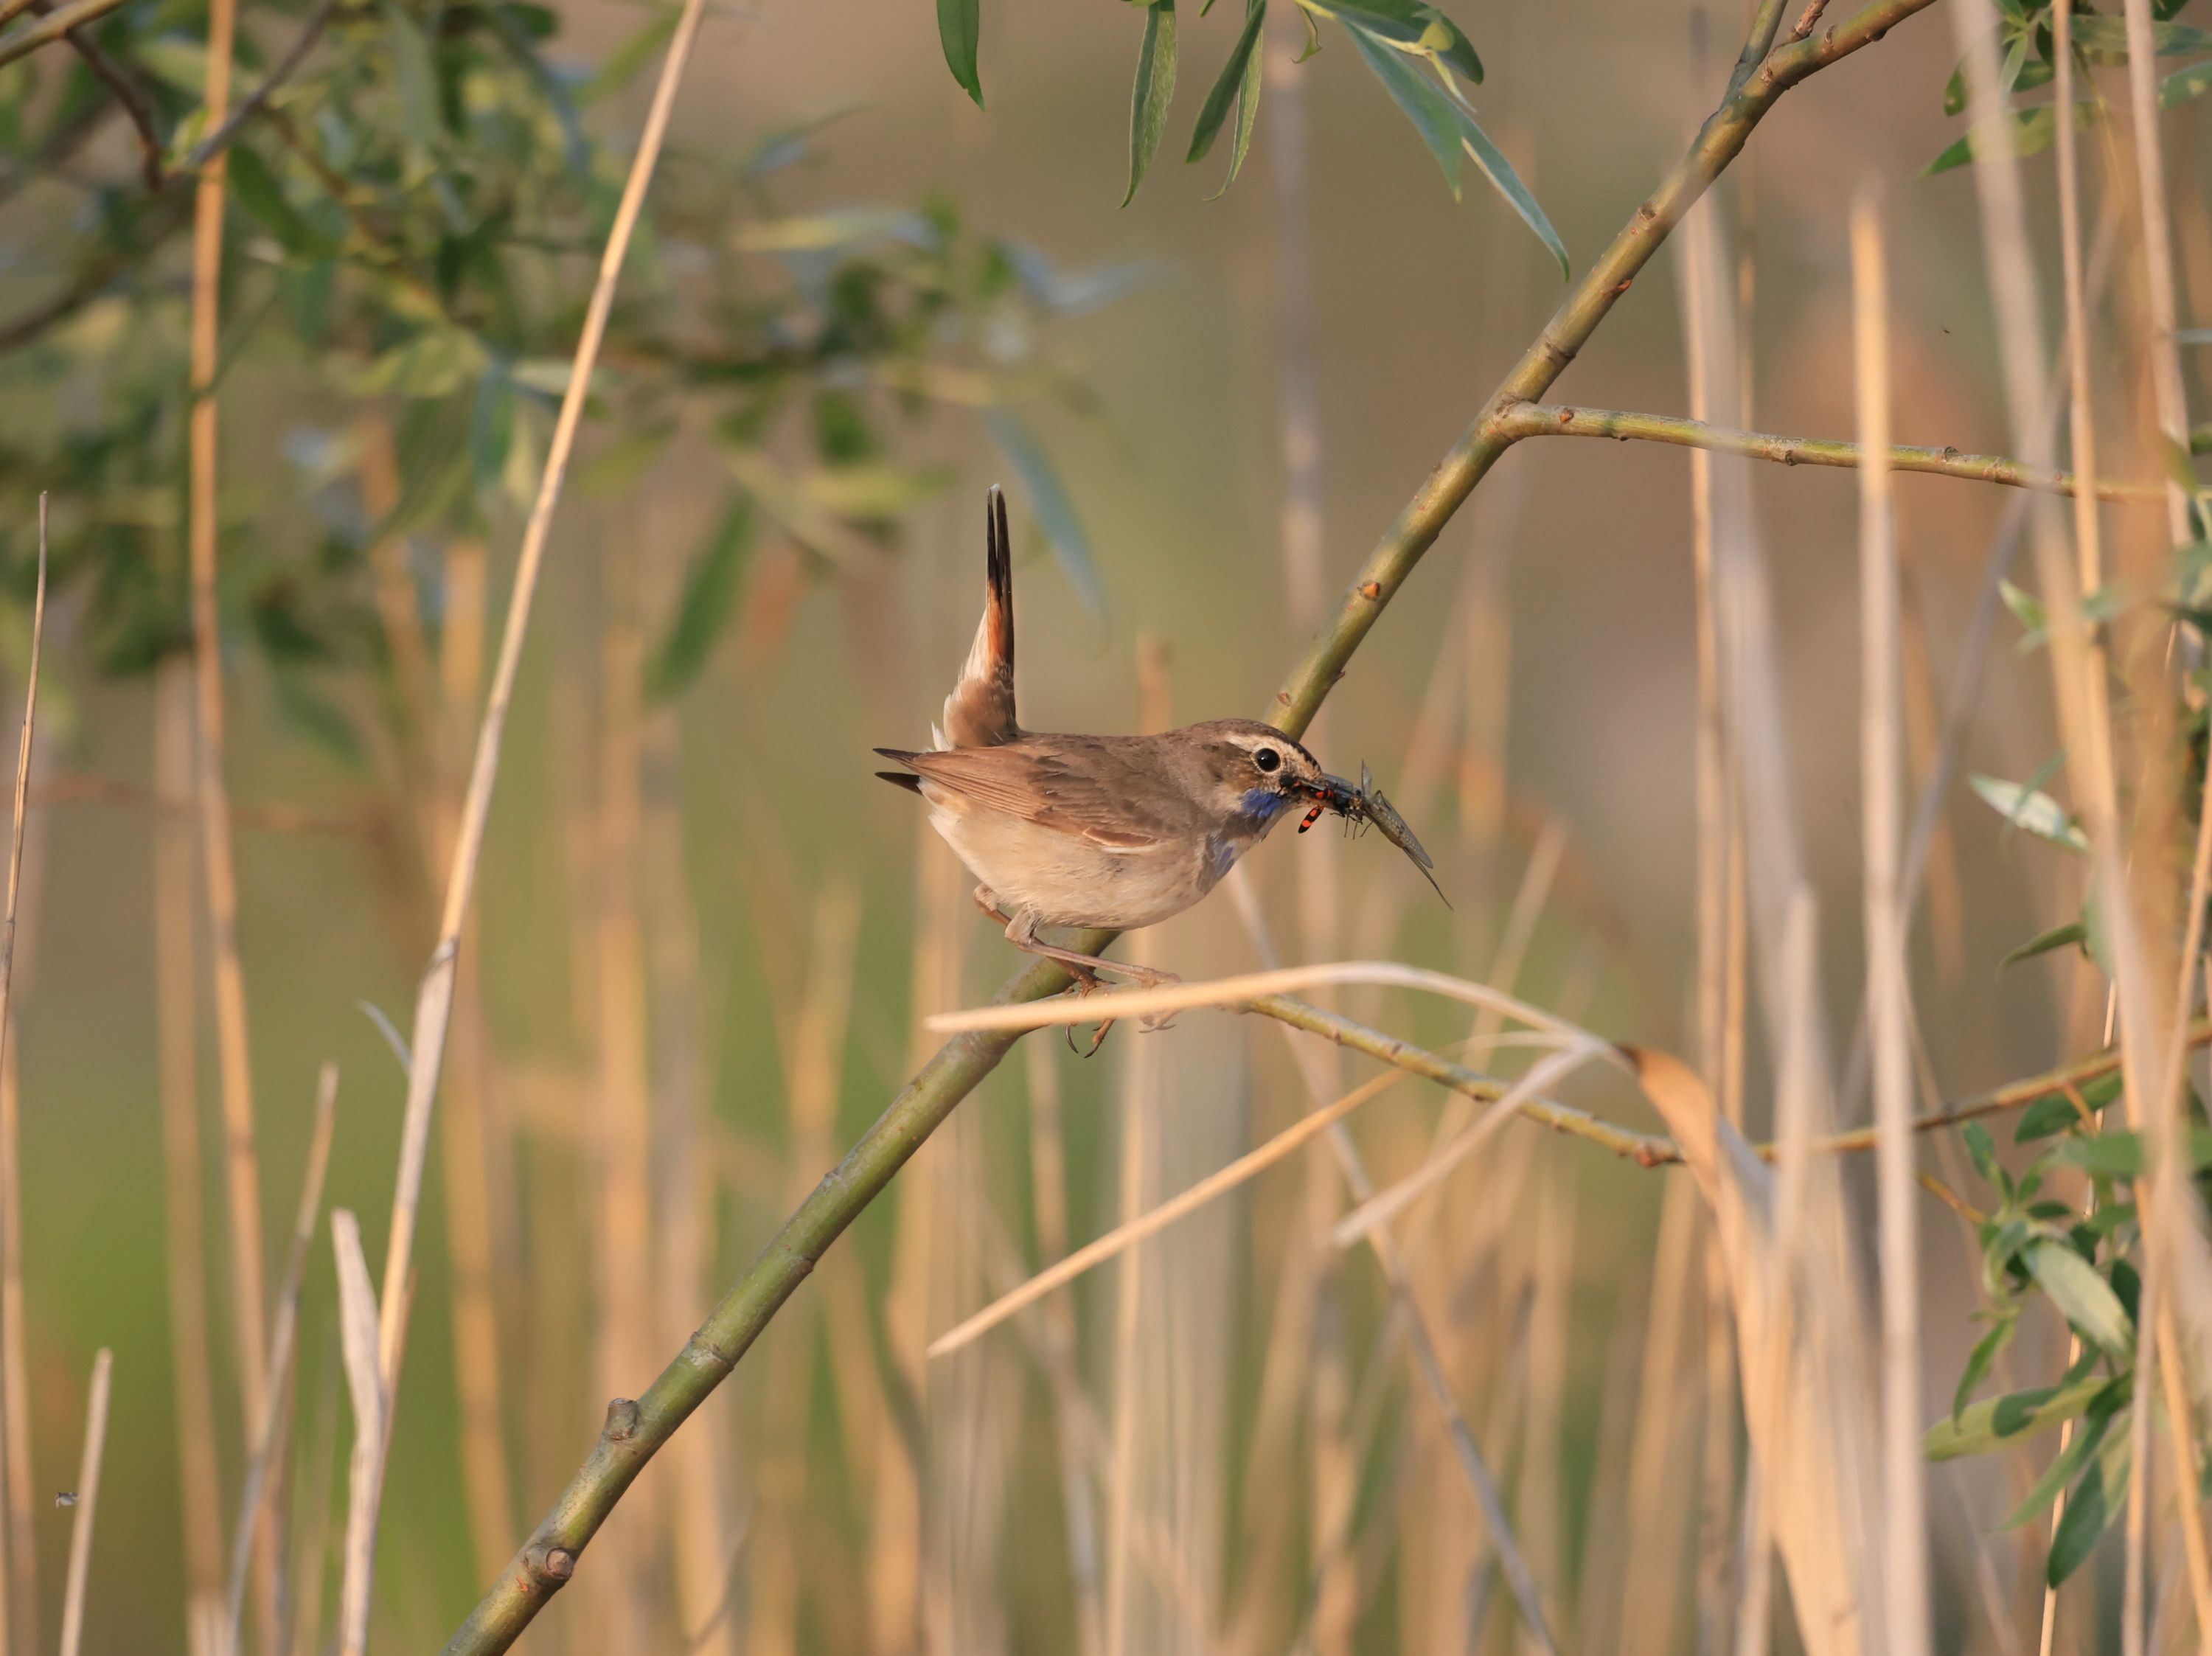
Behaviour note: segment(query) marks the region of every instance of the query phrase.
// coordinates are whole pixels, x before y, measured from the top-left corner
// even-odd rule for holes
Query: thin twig
[[[27,802],[33,810],[71,804],[96,804],[149,809],[167,816],[192,816],[201,807],[190,792],[173,792],[89,773],[64,773],[48,776],[32,788]],[[237,827],[281,834],[325,834],[367,840],[383,837],[386,826],[372,813],[337,814],[282,804],[245,804],[232,802],[232,820]]]
[[[1509,1085],[1391,1035],[1285,995],[1271,994],[1229,1002],[1223,1009],[1265,1016],[1404,1069],[1480,1101],[1495,1101]],[[2121,1070],[2121,1053],[2115,1048],[1959,1100],[1912,1119],[1914,1132],[1937,1131],[1991,1115],[2017,1111],[2046,1097],[2067,1096]],[[1680,1147],[1667,1137],[1638,1133],[1554,1101],[1534,1098],[1521,1102],[1518,1113],[1536,1124],[1593,1143],[1647,1168],[1680,1162]],[[1095,1021],[1109,1005],[1116,1017],[1144,1016],[1134,998],[1172,992],[1145,991],[1089,996],[1080,1001],[1028,1006],[1027,1028]],[[1816,1156],[1864,1152],[1875,1149],[1875,1130],[1870,1126],[1811,1140],[1807,1149]],[[2186,1040],[2191,1048],[2212,1045],[2212,1018],[2200,1018],[2187,1027]],[[1762,1143],[1751,1147],[1761,1161],[1777,1162],[1782,1151],[1778,1143]],[[1348,980],[1348,968],[1291,969],[1328,972],[1331,982]],[[1400,986],[1431,986],[1407,983],[1394,976]],[[1206,988],[1188,984],[1176,989]]]
[[[197,173],[210,160],[225,151],[239,130],[264,107],[270,98],[301,67],[341,5],[343,0],[323,0],[286,53],[264,82],[188,155],[178,169],[180,173]]]
[[[1801,41],[1808,37],[1818,24],[1828,3],[1828,0],[1808,0],[1806,6],[1790,32],[1788,38],[1791,43]]]
[[[10,64],[118,9],[125,0],[76,0],[76,3],[66,5],[40,19],[38,22],[0,39],[0,67]],[[15,14],[21,8],[0,9],[0,18]]]
[[[1609,1049],[1599,1043],[1579,1042],[1544,1057],[1509,1088],[1465,1131],[1436,1147],[1414,1173],[1364,1200],[1332,1228],[1331,1240],[1340,1249],[1371,1234],[1430,1190],[1436,1188],[1497,1131],[1512,1119],[1521,1105]]]
[[[149,191],[159,191],[163,186],[162,148],[145,94],[127,72],[95,39],[80,29],[70,29],[64,37],[92,74],[107,87],[130,121],[140,142],[142,177]],[[52,9],[48,0],[34,0],[33,9],[45,15]]]
[[[112,1359],[111,1350],[102,1347],[96,1355],[90,1378],[86,1427],[79,1474],[74,1495],[74,1510],[60,1645],[60,1656],[78,1656],[82,1645],[91,1551],[109,1410]]]
[[[337,1074],[336,1064],[325,1062],[319,1074],[309,1150],[286,1269],[278,1293],[267,1368],[272,1405],[254,1441],[241,1489],[239,1511],[234,1531],[225,1612],[224,1652],[232,1656],[240,1649],[241,1617],[253,1534],[263,1513],[269,1471],[274,1461],[283,1411],[273,1405],[289,1389],[295,1355],[298,1311],[309,1253],[318,1223],[334,1128]]]
[[[1854,469],[1862,465],[1862,446],[1853,442],[1771,434],[1716,427],[1683,417],[1530,402],[1502,409],[1492,425],[1498,437],[1508,443],[1540,436],[1569,436],[1646,441],[1702,449],[1784,464]],[[2076,488],[2075,476],[2002,456],[1968,453],[1947,446],[1885,446],[1891,469],[2071,495]],[[2163,485],[2100,480],[2094,493],[2104,500],[2156,498]]]

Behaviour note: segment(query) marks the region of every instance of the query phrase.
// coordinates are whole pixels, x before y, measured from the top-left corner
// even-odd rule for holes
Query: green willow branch
[[[572,1576],[579,1555],[648,1460],[726,1376],[828,1248],[1019,1038],[1013,1033],[955,1036],[919,1070],[886,1111],[799,1208],[672,1362],[637,1400],[615,1399],[591,1454],[519,1553],[446,1647],[446,1656],[488,1656],[507,1649],[550,1597]],[[1370,555],[1330,622],[1273,699],[1272,722],[1294,737],[1304,730],[1380,614],[1457,509],[1510,445],[1492,429],[1503,411],[1544,395],[1686,212],[1741,151],[1754,127],[1793,85],[1874,42],[1934,0],[1875,0],[1841,24],[1776,52],[1733,89],[1668,176],[1638,208]],[[1033,1000],[1066,990],[1073,981],[1056,963],[1039,961],[1017,974],[999,994],[1000,1002]],[[1073,945],[1093,954],[1112,941],[1112,933],[1089,932]]]
[[[1853,469],[1861,465],[1862,448],[1854,442],[1777,435],[1718,427],[1682,417],[1526,402],[1500,411],[1492,428],[1507,443],[1547,435],[1646,441],[1705,450],[1783,464]],[[1893,470],[1978,481],[2033,491],[2072,495],[2077,484],[2074,474],[2032,465],[2008,457],[1963,452],[1954,448],[1897,446],[1887,450]],[[2136,484],[2108,480],[2099,482],[2095,493],[2102,500],[2154,500],[2162,496],[2163,484]]]
[[[1457,509],[1511,444],[1497,428],[1499,419],[1516,405],[1538,401],[1561,374],[1687,211],[1741,150],[1754,127],[1787,90],[1832,64],[1878,40],[1892,28],[1933,3],[1933,0],[1876,0],[1839,24],[1775,52],[1702,127],[1687,154],[1638,208],[1407,505],[1352,581],[1335,616],[1276,695],[1271,721],[1294,737],[1303,731],[1381,613]]]
[[[1267,1016],[1417,1075],[1478,1101],[1493,1101],[1508,1090],[1510,1084],[1360,1023],[1289,997],[1267,997],[1237,1009]],[[1978,1118],[2019,1110],[2046,1097],[2070,1095],[2119,1070],[2123,1055],[2116,1049],[2106,1049],[2054,1069],[1953,1101],[1912,1119],[1912,1131],[1922,1133],[1954,1127]],[[1538,1097],[1520,1103],[1516,1113],[1538,1125],[1589,1143],[1646,1168],[1680,1164],[1683,1157],[1673,1138],[1629,1130],[1572,1107]],[[1868,1152],[1875,1145],[1871,1127],[1812,1140],[1808,1150],[1820,1155]],[[2191,1047],[2212,1044],[2212,1017],[2192,1022],[2185,1038]],[[1768,1162],[1778,1160],[1779,1146],[1767,1142],[1753,1147]]]

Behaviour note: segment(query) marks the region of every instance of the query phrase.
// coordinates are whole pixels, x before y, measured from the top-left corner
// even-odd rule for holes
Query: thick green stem
[[[1013,1034],[969,1034],[949,1040],[792,1216],[678,1356],[637,1402],[615,1401],[595,1448],[553,1508],[446,1647],[446,1656],[488,1656],[508,1648],[545,1602],[573,1574],[578,1555],[647,1462],[728,1373],[829,1247],[1019,1037]],[[1875,0],[1846,22],[1766,58],[1704,126],[1691,150],[1600,258],[1368,559],[1339,611],[1274,699],[1273,722],[1294,736],[1305,728],[1389,599],[1510,440],[1493,428],[1503,411],[1543,395],[1685,213],[1741,149],[1753,128],[1789,87],[1880,37],[1934,0]],[[1032,964],[1000,991],[1000,1001],[1030,1001],[1066,990],[1073,980],[1055,964]],[[1093,953],[1111,941],[1110,934],[1091,934],[1074,946]]]
[[[1689,418],[1529,402],[1503,411],[1492,428],[1510,442],[1547,435],[1647,441],[1700,449],[1784,464],[1856,469],[1862,463],[1862,447],[1855,442],[1778,435],[1713,426]],[[2072,495],[2077,481],[2072,473],[2033,465],[2009,457],[1962,452],[1955,448],[1893,445],[1887,450],[1892,470],[1972,480],[2040,492]],[[2104,500],[2157,499],[2164,485],[2126,483],[2107,480],[2098,483],[2096,495]]]
[[[1499,419],[1516,405],[1537,400],[1555,382],[1682,217],[1740,152],[1754,126],[1790,86],[1876,39],[1934,0],[1878,0],[1839,25],[1777,52],[1705,124],[1689,151],[1648,198],[1566,300],[1468,428],[1422,485],[1348,587],[1337,616],[1276,695],[1271,720],[1293,736],[1302,732],[1375,622],[1443,528],[1511,441]]]

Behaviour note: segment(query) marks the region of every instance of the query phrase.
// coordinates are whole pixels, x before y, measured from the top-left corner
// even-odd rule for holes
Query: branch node
[[[618,1443],[629,1441],[635,1434],[639,1422],[639,1407],[634,1399],[617,1397],[609,1402],[602,1435],[607,1441]]]

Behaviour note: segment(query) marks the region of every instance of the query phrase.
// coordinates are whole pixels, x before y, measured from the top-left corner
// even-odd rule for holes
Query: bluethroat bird
[[[1011,555],[1004,494],[994,486],[987,501],[987,580],[983,616],[927,751],[874,749],[905,768],[877,773],[925,799],[933,827],[981,883],[974,896],[1016,948],[1066,965],[1085,990],[1098,987],[1100,972],[1121,973],[1148,986],[1177,980],[1174,974],[1056,945],[1038,937],[1040,925],[1127,931],[1158,924],[1200,902],[1294,805],[1359,810],[1352,786],[1328,775],[1304,747],[1267,724],[1222,719],[1141,737],[1054,734],[1024,731],[1017,721]]]

